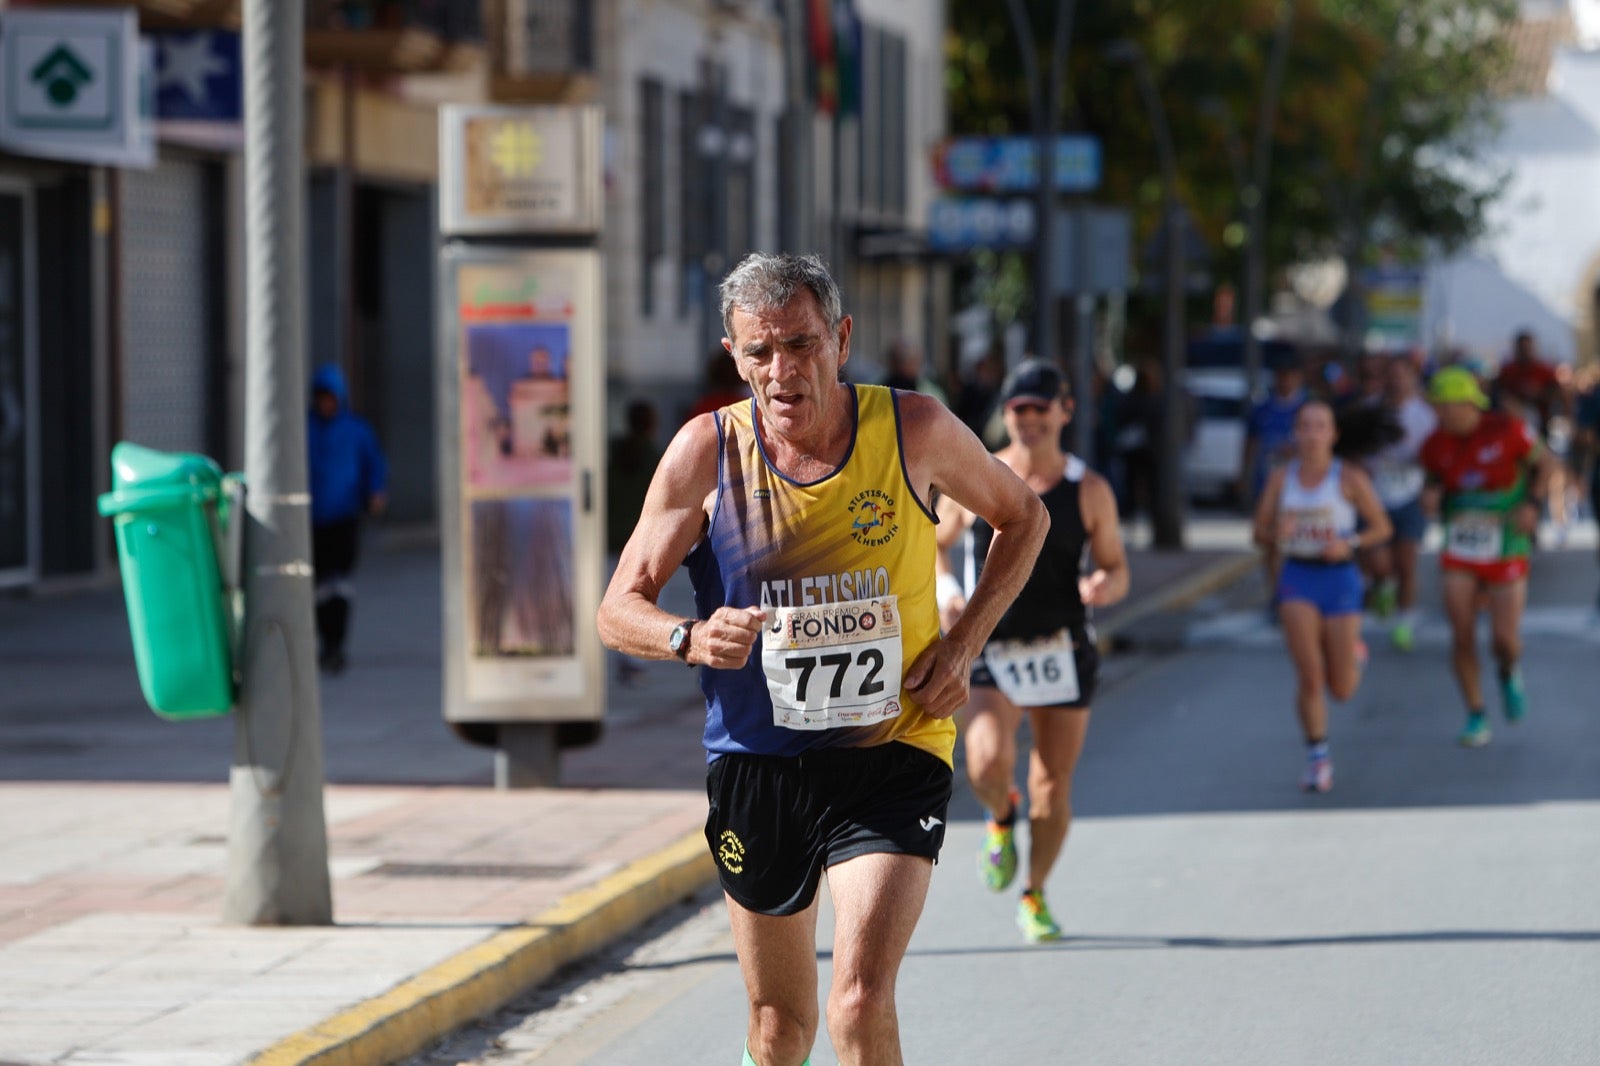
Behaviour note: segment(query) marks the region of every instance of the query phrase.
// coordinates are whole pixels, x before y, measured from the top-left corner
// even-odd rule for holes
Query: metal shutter
[[[206,233],[207,177],[205,163],[166,160],[150,171],[124,169],[122,176],[122,227],[121,236],[123,437],[157,449],[203,452],[207,449],[207,426],[209,345],[213,329]]]

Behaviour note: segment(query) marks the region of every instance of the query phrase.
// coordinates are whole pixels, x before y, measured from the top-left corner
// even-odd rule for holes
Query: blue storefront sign
[[[1033,241],[1035,230],[1035,211],[1033,203],[1027,199],[1006,200],[991,198],[941,198],[933,203],[929,215],[928,243],[932,250],[953,252],[984,248],[995,249],[1026,247]]]
[[[960,137],[947,140],[936,150],[934,162],[936,180],[944,187],[956,190],[996,192],[1025,192],[1036,188],[1038,181],[1038,155],[1035,138],[1020,136],[1001,137]],[[1101,145],[1096,137],[1075,134],[1058,136],[1055,141],[1055,188],[1061,192],[1087,192],[1098,188],[1102,175]]]

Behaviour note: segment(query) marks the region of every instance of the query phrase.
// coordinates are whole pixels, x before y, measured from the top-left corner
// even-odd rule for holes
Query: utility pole
[[[1075,5],[1074,0],[1060,0],[1054,32],[1048,86],[1039,71],[1034,34],[1022,0],[1008,0],[1008,11],[1017,37],[1030,99],[1030,112],[1034,129],[1037,163],[1034,257],[1035,308],[1034,355],[1059,362],[1056,349],[1056,286],[1054,254],[1055,136],[1059,121],[1064,69]]]
[[[1146,55],[1138,42],[1124,39],[1113,43],[1106,52],[1111,60],[1131,64],[1152,124],[1163,182],[1163,224],[1165,243],[1165,330],[1163,355],[1162,428],[1152,520],[1154,547],[1164,550],[1183,549],[1184,490],[1182,466],[1185,432],[1185,305],[1187,281],[1186,252],[1183,245],[1183,219],[1177,192],[1175,151],[1165,111]]]
[[[1294,20],[1295,4],[1289,0],[1280,4],[1266,81],[1264,85],[1253,147],[1251,181],[1245,192],[1247,216],[1247,243],[1243,318],[1244,332],[1244,358],[1247,395],[1252,402],[1256,397],[1262,370],[1261,344],[1253,326],[1261,314],[1264,294],[1266,202],[1278,101],[1285,76]]]
[[[235,717],[235,748],[230,777],[231,825],[223,920],[248,925],[318,925],[333,921],[323,798],[324,773],[319,700],[312,632],[312,584],[306,456],[303,314],[303,4],[274,0],[243,0],[247,272],[245,614],[241,694]]]

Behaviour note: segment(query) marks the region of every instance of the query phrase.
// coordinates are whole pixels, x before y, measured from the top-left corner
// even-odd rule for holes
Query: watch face
[[[688,632],[687,628],[680,624],[671,633],[669,639],[669,649],[676,654],[681,652],[687,642]]]

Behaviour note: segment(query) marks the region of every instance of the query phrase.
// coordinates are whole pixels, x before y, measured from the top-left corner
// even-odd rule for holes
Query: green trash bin
[[[219,553],[229,516],[221,467],[205,456],[186,453],[166,453],[123,442],[112,451],[113,490],[99,497],[100,513],[112,517],[138,674],[143,695],[156,714],[175,721],[228,714],[235,702],[230,591],[225,586]]]

